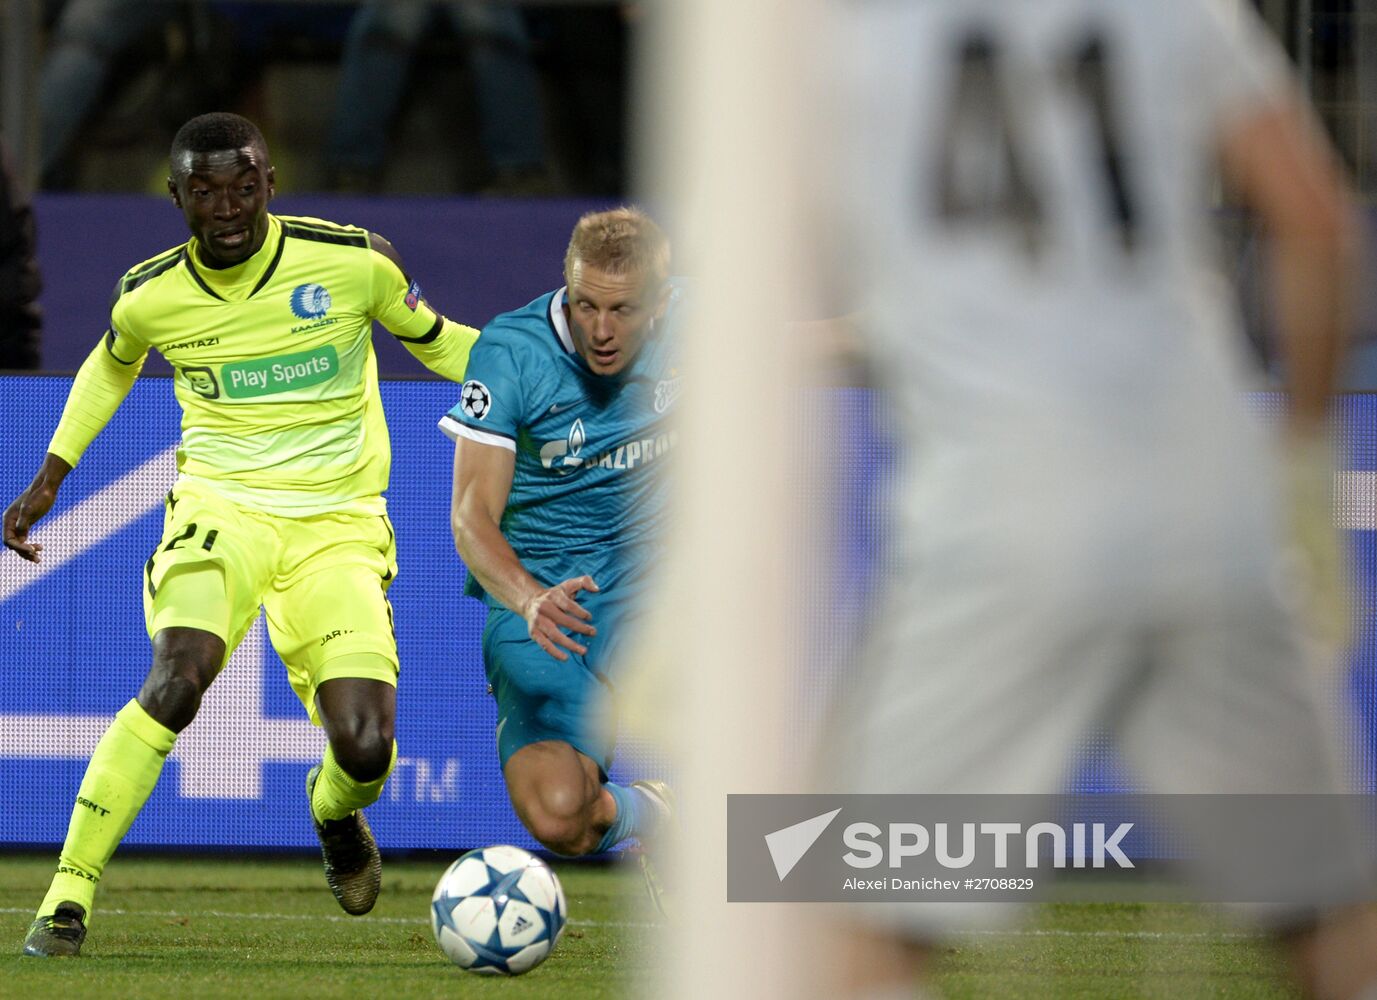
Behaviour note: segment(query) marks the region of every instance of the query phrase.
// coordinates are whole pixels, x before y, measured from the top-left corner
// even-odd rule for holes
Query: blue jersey
[[[459,402],[439,421],[444,433],[515,452],[513,482],[500,528],[526,569],[546,586],[587,572],[605,592],[620,580],[640,575],[655,559],[667,517],[667,454],[677,438],[667,421],[682,384],[674,330],[681,291],[676,287],[664,317],[655,324],[631,364],[616,376],[594,375],[576,351],[563,309],[564,287],[518,310],[497,316],[483,331],[472,352]],[[465,592],[499,607],[470,573]]]

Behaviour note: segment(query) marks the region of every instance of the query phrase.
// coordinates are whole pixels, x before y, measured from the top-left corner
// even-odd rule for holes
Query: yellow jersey
[[[162,354],[175,369],[174,392],[183,412],[177,469],[183,478],[203,483],[229,499],[277,515],[301,517],[333,511],[382,514],[390,467],[390,446],[379,390],[371,333],[375,318],[434,371],[460,381],[477,331],[445,321],[423,299],[418,288],[389,257],[372,247],[368,231],[305,217],[272,216],[265,244],[253,257],[227,270],[205,267],[195,239],[131,268],[116,287],[103,349],[111,360],[129,370],[129,384],[150,348]],[[86,442],[64,445],[62,424],[50,450],[74,464]],[[66,409],[78,410],[79,378]],[[110,364],[94,354],[88,363]]]

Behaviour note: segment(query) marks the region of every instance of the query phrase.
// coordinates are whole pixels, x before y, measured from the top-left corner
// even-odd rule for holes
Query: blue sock
[[[613,820],[596,849],[598,853],[606,852],[623,841],[647,833],[646,824],[654,821],[655,811],[638,790],[608,782],[603,785],[613,797],[617,811]]]

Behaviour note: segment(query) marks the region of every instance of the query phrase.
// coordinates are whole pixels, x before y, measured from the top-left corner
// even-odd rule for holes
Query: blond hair
[[[606,211],[587,213],[580,218],[573,231],[564,260],[564,274],[569,279],[576,261],[614,275],[640,274],[655,285],[663,283],[669,275],[670,251],[668,239],[658,225],[644,211],[632,206],[626,206]]]

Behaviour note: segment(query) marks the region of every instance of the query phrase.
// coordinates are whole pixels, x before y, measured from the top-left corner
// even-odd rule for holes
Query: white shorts
[[[1153,793],[1303,793],[1348,791],[1336,749],[1338,677],[1323,683],[1322,672],[1307,665],[1297,630],[1274,581],[1251,580],[1183,600],[1105,602],[1102,592],[1134,593],[1120,578],[1100,588],[1072,573],[968,572],[931,562],[886,587],[870,635],[848,673],[826,744],[823,791],[858,793],[942,793],[1053,794],[1062,792],[1091,739],[1111,739],[1129,770],[1134,791]],[[1007,917],[1012,906],[939,904],[908,907],[857,907],[855,916],[907,927],[922,939]],[[1319,898],[1331,898],[1336,889],[1367,884],[1362,858],[1354,857],[1317,873]],[[1258,912],[1259,919],[1285,923],[1300,918],[1293,905],[1288,912]],[[1317,858],[1276,858],[1278,866],[1316,865]]]

